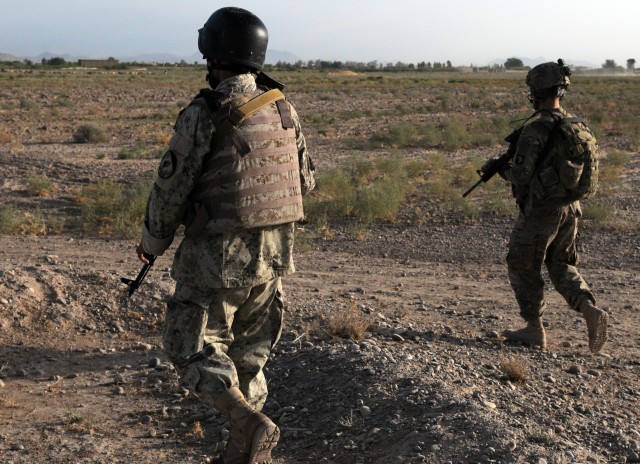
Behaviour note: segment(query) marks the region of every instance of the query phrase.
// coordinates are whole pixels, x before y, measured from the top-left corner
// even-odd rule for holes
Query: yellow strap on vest
[[[216,130],[215,137],[216,141],[221,141],[232,129],[240,124],[243,120],[278,100],[285,98],[284,94],[278,89],[271,89],[235,109],[220,125]]]

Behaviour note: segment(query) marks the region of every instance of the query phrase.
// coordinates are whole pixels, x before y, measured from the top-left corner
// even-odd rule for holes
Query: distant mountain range
[[[197,53],[187,56],[182,56],[166,53],[154,53],[150,54],[142,54],[134,56],[112,56],[122,62],[157,63],[177,63],[183,61],[190,63],[203,63],[203,59],[201,54]],[[10,54],[0,52],[0,61],[21,61],[28,59],[34,62],[38,63],[45,59],[50,59],[56,57],[62,58],[68,62],[74,62],[80,59],[106,59],[108,56],[74,56],[67,54],[58,54],[46,52],[37,56],[27,57],[20,57]],[[277,50],[268,50],[265,62],[268,64],[275,64],[280,61],[281,62],[295,63],[301,59],[291,53]]]

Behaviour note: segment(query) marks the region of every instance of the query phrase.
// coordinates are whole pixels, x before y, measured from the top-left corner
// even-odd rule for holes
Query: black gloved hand
[[[481,173],[486,173],[492,169],[495,164],[498,160],[498,158],[492,158],[484,162],[480,169]]]

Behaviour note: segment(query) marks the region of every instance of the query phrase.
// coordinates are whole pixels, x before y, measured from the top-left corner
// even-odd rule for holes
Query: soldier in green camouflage
[[[581,120],[567,113],[559,104],[569,84],[570,69],[561,61],[537,65],[527,74],[526,83],[530,89],[530,99],[536,111],[523,128],[516,149],[513,162],[500,171],[500,175],[512,183],[520,212],[511,234],[507,259],[509,279],[519,305],[521,315],[528,324],[522,329],[505,331],[504,336],[509,339],[545,348],[547,341],[542,319],[546,306],[543,293],[544,282],[540,269],[545,265],[556,290],[562,295],[571,308],[581,313],[586,321],[590,351],[598,354],[607,338],[608,314],[595,306],[596,299],[576,267],[578,260],[577,251],[578,223],[582,213],[579,200],[594,194],[597,183],[597,145],[592,133]]]
[[[149,197],[138,256],[145,263],[144,254],[162,255],[170,245],[179,226],[184,223],[187,231],[174,256],[172,276],[176,281],[175,293],[168,303],[163,337],[165,350],[181,375],[200,397],[230,419],[230,436],[220,461],[226,464],[268,463],[279,436],[279,428],[261,411],[267,396],[267,384],[262,370],[281,333],[284,311],[281,277],[294,272],[293,253],[295,222],[303,218],[301,197],[315,188],[314,171],[296,111],[279,90],[259,85],[255,81],[279,84],[262,73],[268,38],[267,31],[260,19],[246,10],[229,7],[215,11],[200,31],[198,45],[208,64],[207,80],[213,90],[203,90],[178,117],[168,150],[161,160],[156,181]]]

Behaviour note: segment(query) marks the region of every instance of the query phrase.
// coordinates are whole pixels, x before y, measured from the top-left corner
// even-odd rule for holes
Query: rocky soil
[[[640,339],[637,322],[640,309],[640,237],[637,229],[582,229],[580,269],[611,318],[610,340],[598,357],[588,352],[585,324],[548,285],[548,351],[507,343],[500,335],[501,331],[521,324],[503,263],[512,219],[487,216],[470,221],[442,211],[426,198],[416,198],[431,218],[423,224],[412,222],[410,206],[399,223],[380,226],[363,241],[356,241],[339,225],[331,238],[310,237],[297,256],[297,273],[284,280],[288,309],[285,331],[268,364],[270,398],[264,410],[282,427],[282,439],[274,454],[277,463],[391,464],[396,463],[640,463]],[[183,386],[159,346],[164,306],[174,287],[169,275],[172,251],[159,258],[143,286],[129,299],[119,277],[136,275],[135,243],[73,232],[44,236],[0,236],[0,463],[206,463],[222,446],[229,430],[226,421]],[[0,144],[1,200],[21,207],[79,214],[79,208],[70,198],[75,187],[106,178],[129,182],[151,176],[158,160],[116,160],[115,153],[130,140],[127,132],[116,135],[110,144],[86,146],[66,143],[65,136],[49,124],[50,141],[42,143],[23,131],[20,146]],[[637,214],[640,160],[635,152],[615,207],[629,215]],[[340,313],[371,322],[363,340],[357,342],[330,335],[326,322]],[[309,141],[320,171],[335,162],[330,155],[342,151],[338,141],[319,137],[311,130]],[[46,174],[57,183],[56,193],[47,199],[26,195],[26,178]],[[127,98],[107,92],[105,99]],[[15,123],[39,125],[17,117]],[[415,150],[410,156],[428,156]]]

